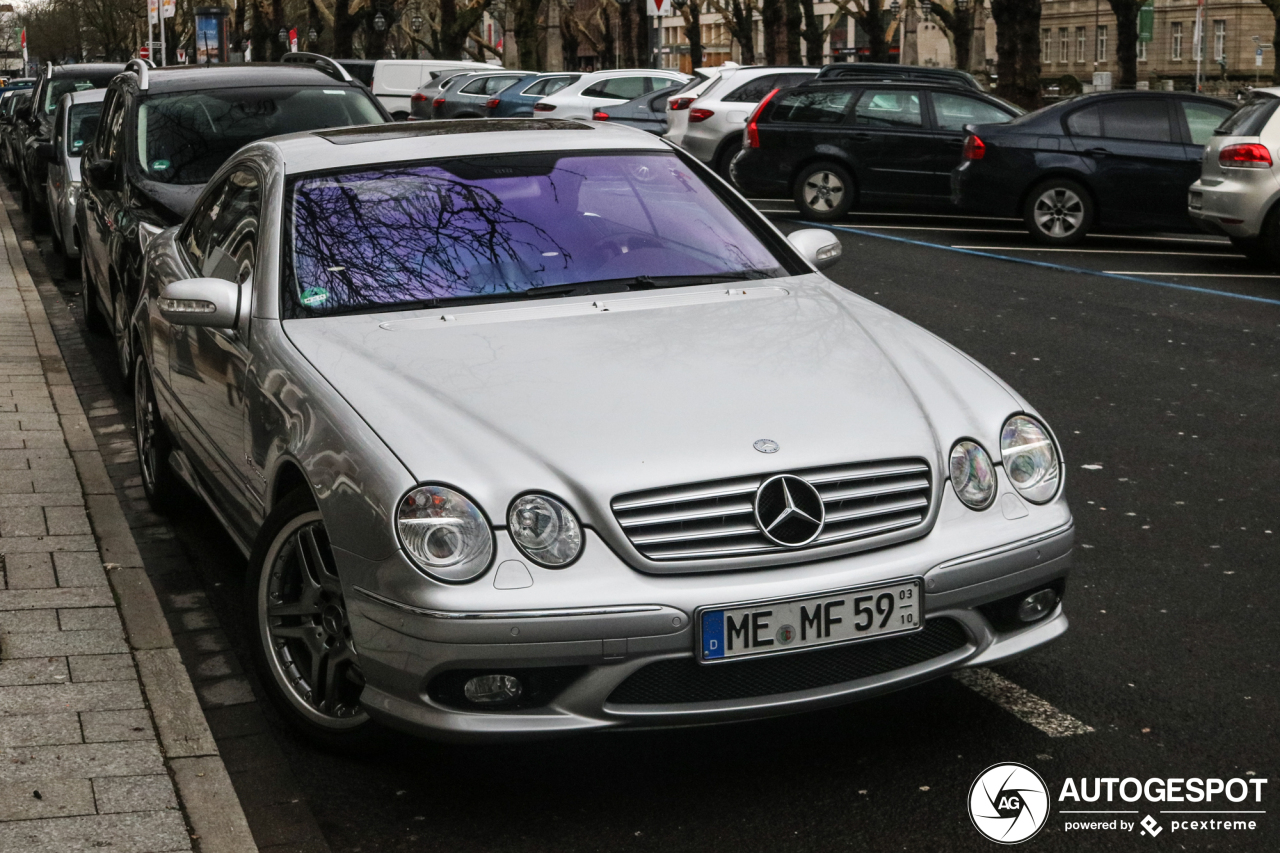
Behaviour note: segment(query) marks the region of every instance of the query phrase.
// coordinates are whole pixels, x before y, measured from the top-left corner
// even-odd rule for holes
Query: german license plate
[[[923,627],[923,600],[921,580],[913,579],[877,586],[856,588],[813,596],[752,603],[701,608],[698,612],[700,662],[707,663],[731,659],[775,654],[915,631]]]
[[[1202,193],[1198,192],[1190,192],[1188,201],[1190,209],[1197,210],[1202,210]]]

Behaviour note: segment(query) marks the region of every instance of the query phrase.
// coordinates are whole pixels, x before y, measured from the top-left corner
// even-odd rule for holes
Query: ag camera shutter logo
[[[989,840],[1003,844],[1017,844],[1032,838],[1046,823],[1049,812],[1049,797],[1047,787],[1040,775],[1030,768],[1017,763],[1000,763],[990,767],[976,778],[970,790],[968,805],[970,817],[976,829]]]

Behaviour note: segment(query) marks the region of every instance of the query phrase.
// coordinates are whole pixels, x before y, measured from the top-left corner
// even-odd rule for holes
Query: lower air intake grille
[[[792,550],[768,540],[756,522],[754,509],[757,490],[771,475],[754,475],[734,479],[688,484],[620,495],[611,502],[614,514],[628,539],[643,556],[654,561],[670,561],[732,558]],[[805,549],[866,540],[922,526],[929,514],[931,490],[930,468],[924,460],[910,458],[838,465],[791,472],[816,488],[824,506],[825,522],[820,534]]]
[[[641,705],[694,703],[733,700],[787,693],[830,686],[886,673],[930,660],[962,648],[969,642],[967,632],[957,621],[946,618],[928,619],[923,630],[907,635],[761,659],[703,665],[690,658],[663,660],[641,668],[617,687],[609,697],[609,703]]]

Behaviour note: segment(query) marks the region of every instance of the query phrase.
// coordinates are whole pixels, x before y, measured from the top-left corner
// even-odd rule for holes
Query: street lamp
[[[376,31],[381,32],[385,31],[388,22],[382,12],[378,12],[373,19],[373,24]]]
[[[314,45],[318,40],[318,34],[314,26],[308,29],[308,45]]]
[[[920,4],[922,17],[927,21],[930,17],[932,4],[930,0],[921,0]]]
[[[283,26],[278,33],[278,39],[281,44],[287,43],[288,35],[287,31]]]
[[[889,7],[892,15],[896,16],[900,13],[901,7],[900,0],[891,0]]]
[[[968,0],[956,0],[956,9],[963,12],[967,9],[968,5]]]
[[[419,14],[415,14],[411,20],[411,29],[415,34],[420,32],[424,24],[424,18]]]

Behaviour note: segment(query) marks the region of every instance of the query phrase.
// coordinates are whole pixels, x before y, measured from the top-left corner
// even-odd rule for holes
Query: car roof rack
[[[337,62],[331,58],[321,54],[295,51],[287,53],[281,58],[282,63],[308,64],[316,67],[325,73],[343,82],[354,82],[354,78]]]
[[[148,63],[138,58],[128,60],[125,67],[125,72],[131,72],[137,75],[139,83],[139,89],[144,91],[149,88],[149,72]]]

